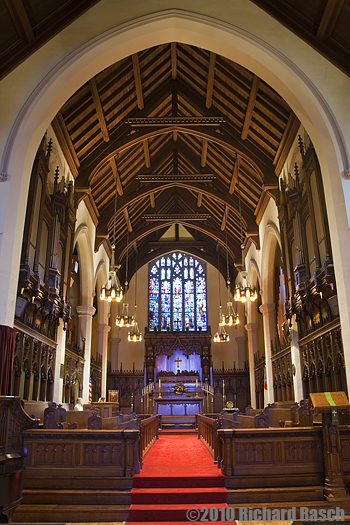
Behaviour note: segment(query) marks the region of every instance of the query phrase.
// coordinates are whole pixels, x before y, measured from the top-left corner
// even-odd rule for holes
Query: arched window
[[[205,265],[186,253],[174,252],[162,257],[149,265],[149,330],[187,330],[195,331],[200,329],[206,332],[207,328],[206,270]]]

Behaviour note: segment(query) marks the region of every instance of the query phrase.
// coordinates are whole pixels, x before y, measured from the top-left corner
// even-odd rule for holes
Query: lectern
[[[350,413],[350,405],[345,392],[324,392],[322,393],[311,393],[310,397],[315,415],[322,413],[323,443],[325,474],[324,494],[327,500],[335,502],[349,499],[345,486],[342,462],[341,446],[339,435],[339,428],[338,413]]]

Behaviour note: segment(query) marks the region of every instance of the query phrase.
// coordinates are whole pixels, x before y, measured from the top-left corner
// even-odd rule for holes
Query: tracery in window
[[[204,331],[207,330],[206,268],[204,264],[186,253],[172,252],[149,265],[149,329],[162,331],[185,330],[195,331],[200,329]]]

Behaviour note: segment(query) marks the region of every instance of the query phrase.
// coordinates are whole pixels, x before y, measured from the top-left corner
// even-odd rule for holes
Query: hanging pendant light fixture
[[[125,292],[125,303],[124,301],[121,314],[116,317],[116,325],[120,327],[129,327],[134,326],[134,318],[129,315],[129,305],[127,301],[128,287],[128,258],[129,236],[129,230],[127,230],[127,237],[126,260],[126,269]]]
[[[136,264],[135,285],[135,293],[134,314],[134,323],[129,333],[128,334],[128,341],[131,342],[141,342],[142,340],[142,334],[139,329],[137,319],[136,313],[137,309],[137,273],[138,269],[137,264],[137,245],[136,248]]]
[[[239,177],[237,177],[238,196],[239,202],[240,226],[241,241],[242,259],[242,272],[241,270],[242,278],[242,282],[238,285],[236,285],[235,289],[234,300],[239,301],[243,303],[248,302],[254,302],[257,298],[257,293],[256,289],[250,286],[247,280],[247,274],[245,266],[244,250],[243,229],[242,217],[241,202],[240,188],[239,181]]]
[[[221,295],[220,280],[219,259],[219,248],[218,251],[218,279],[219,301],[219,324],[218,329],[213,338],[213,342],[229,342],[230,338],[229,339],[229,334],[227,334],[224,327],[222,323],[222,314]]]
[[[227,304],[226,313],[222,317],[222,325],[225,326],[225,325],[229,326],[238,325],[239,323],[239,317],[233,308],[232,297],[230,286],[229,263],[228,253],[227,236],[227,229],[226,231],[226,252],[227,274]]]
[[[115,265],[115,253],[116,231],[116,225],[117,203],[117,195],[118,193],[116,184],[116,189],[114,207],[113,235],[113,239],[111,259],[108,279],[106,284],[101,288],[100,298],[102,301],[113,302],[120,302],[123,297],[123,290],[120,283],[117,275],[118,265]],[[118,164],[116,159],[117,174],[118,172]]]

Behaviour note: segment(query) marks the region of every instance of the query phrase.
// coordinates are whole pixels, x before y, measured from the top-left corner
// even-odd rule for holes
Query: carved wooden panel
[[[288,441],[284,443],[285,462],[294,464],[296,462],[309,462],[322,461],[322,447],[320,441],[314,440],[309,440],[307,441]]]
[[[40,430],[38,431],[30,431],[25,433],[25,442],[28,449],[27,468],[28,477],[32,475],[31,471],[50,472],[50,475],[60,478],[67,476],[72,468],[78,468],[87,476],[92,475],[98,469],[108,470],[115,476],[125,476],[128,469],[138,471],[138,458],[134,456],[134,448],[139,436],[139,431],[122,431],[86,430],[65,432],[61,430],[48,431]],[[132,459],[132,465],[127,465],[128,458]]]
[[[271,443],[264,442],[254,441],[254,443],[235,443],[236,461],[236,465],[256,463],[274,463],[274,458],[273,447]]]
[[[301,486],[313,484],[322,484],[324,479],[324,468],[322,442],[322,428],[303,429],[293,428],[273,429],[255,429],[251,430],[241,429],[219,429],[217,433],[222,444],[223,456],[222,472],[227,475],[226,486],[232,488],[245,487],[249,488],[260,487],[293,486]]]

